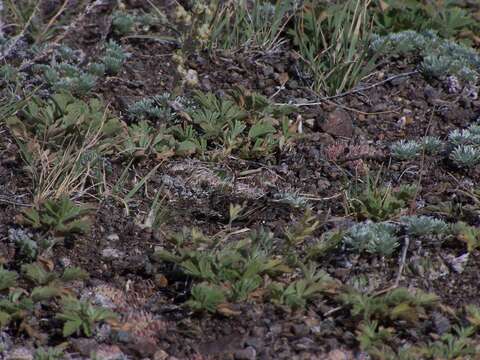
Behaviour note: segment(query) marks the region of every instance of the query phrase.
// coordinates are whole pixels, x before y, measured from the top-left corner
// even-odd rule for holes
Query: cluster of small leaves
[[[450,148],[449,155],[450,160],[456,165],[461,168],[469,168],[475,166],[480,163],[480,125],[475,123],[471,125],[466,129],[456,129],[450,132],[448,136],[448,144]],[[391,152],[391,156],[396,159],[403,161],[408,161],[416,159],[423,152],[428,155],[439,155],[444,147],[444,143],[439,138],[431,136],[424,136],[421,141],[411,140],[407,141],[403,140],[398,141],[390,146]]]
[[[192,299],[188,304],[195,308],[211,311],[215,310],[214,304],[220,303],[220,299],[232,301],[243,301],[263,283],[262,274],[277,274],[288,271],[282,260],[271,256],[273,234],[264,231],[254,232],[248,238],[233,242],[219,250],[213,239],[205,236],[194,229],[189,231],[185,229],[181,234],[176,234],[174,241],[178,244],[174,253],[163,250],[157,251],[153,256],[154,260],[159,260],[176,263],[185,274],[203,282],[197,285],[192,293]],[[220,288],[223,295],[219,295]]]
[[[402,161],[409,161],[418,158],[423,152],[428,155],[435,155],[439,154],[442,150],[443,146],[443,142],[437,137],[431,136],[425,136],[418,141],[414,140],[401,140],[394,143],[390,146],[391,156],[396,159]]]
[[[410,216],[401,218],[401,223],[406,226],[407,234],[418,237],[429,236],[442,235],[446,235],[449,230],[448,224],[441,219],[437,219],[427,216]]]
[[[339,286],[338,282],[328,275],[325,271],[319,269],[312,263],[307,266],[302,266],[303,278],[295,280],[286,285],[280,282],[273,282],[268,288],[270,297],[273,303],[286,305],[295,309],[301,308],[305,308],[308,302],[313,300],[322,294],[329,293],[334,293]]]
[[[0,327],[2,328],[8,325],[17,327],[21,329],[28,326],[33,329],[37,326],[34,319],[34,312],[38,311],[38,305],[47,303],[55,309],[57,306],[54,300],[58,299],[64,304],[56,317],[65,322],[63,334],[66,338],[77,331],[91,337],[95,323],[111,318],[115,315],[105,309],[95,308],[85,302],[80,301],[73,297],[68,289],[69,282],[88,279],[88,274],[80,268],[71,267],[65,268],[62,274],[51,271],[44,264],[37,262],[22,265],[20,275],[14,271],[10,271],[0,268]],[[61,353],[61,348],[38,351],[36,358],[42,359],[46,356]],[[28,284],[28,286],[21,287],[19,279],[24,284]]]
[[[382,221],[387,220],[397,215],[401,210],[406,208],[409,203],[414,199],[417,191],[417,187],[412,185],[401,185],[398,189],[394,189],[390,186],[382,186],[378,183],[379,179],[374,180],[368,176],[365,185],[355,185],[350,192],[347,200],[349,209],[353,211],[358,219],[362,220],[367,219],[374,221]]]
[[[439,36],[447,39],[457,35],[461,32],[467,30],[478,30],[478,25],[467,10],[460,8],[457,3],[453,1],[438,2],[430,3],[431,2],[409,1],[383,0],[380,6],[373,7],[374,15],[375,30],[383,35],[398,32],[404,30],[411,30],[422,31],[432,29],[438,32]]]
[[[361,349],[376,359],[406,359],[410,360],[417,359],[449,359],[460,358],[474,353],[472,336],[475,332],[476,326],[476,313],[477,309],[473,307],[467,308],[467,320],[473,324],[465,327],[453,326],[451,331],[440,336],[427,344],[407,346],[399,348],[394,339],[398,329],[391,326],[396,323],[401,323],[404,330],[406,326],[418,326],[419,322],[427,316],[427,311],[435,309],[439,306],[439,299],[436,295],[418,290],[413,291],[406,288],[397,288],[379,296],[366,294],[355,291],[348,291],[341,294],[338,299],[349,307],[352,317],[359,320],[357,339]]]
[[[228,303],[233,302],[241,302],[249,300],[259,290],[257,297],[267,293],[261,290],[264,281],[268,276],[270,285],[266,289],[272,302],[295,308],[304,308],[307,303],[321,294],[332,292],[338,287],[338,283],[324,272],[320,270],[313,263],[306,266],[299,264],[303,276],[298,277],[287,284],[282,281],[275,281],[280,275],[291,273],[292,269],[284,263],[283,256],[273,254],[274,247],[273,234],[262,229],[250,233],[249,237],[239,240],[230,240],[227,245],[223,239],[216,240],[205,236],[196,230],[186,230],[175,236],[176,247],[174,252],[159,250],[153,255],[153,259],[176,263],[184,273],[200,282],[194,285],[191,292],[191,296],[186,305],[197,311],[228,313]],[[291,231],[302,238],[311,230],[305,231]],[[305,227],[312,227],[310,216],[306,217],[309,225]],[[218,242],[223,243],[223,249],[218,246]]]
[[[168,102],[171,98],[170,94],[166,93],[162,95],[144,98],[132,104],[128,108],[128,113],[130,117],[141,120],[145,119],[160,120],[158,119],[169,120],[173,116],[171,108]]]
[[[436,155],[442,151],[443,143],[438,137],[430,136],[427,136],[423,137],[421,142],[423,151],[428,155]]]
[[[132,32],[134,28],[135,24],[135,20],[134,16],[130,15],[130,14],[118,11],[113,14],[112,21],[112,28],[114,33],[119,36],[123,36],[128,34]]]
[[[459,167],[470,168],[480,163],[480,126],[477,124],[472,124],[469,128],[461,130],[456,129],[451,132],[448,137],[449,141],[454,148],[448,157]]]
[[[422,145],[414,140],[407,141],[401,140],[391,145],[391,155],[395,158],[403,161],[415,159],[420,153],[421,155]]]
[[[480,229],[476,227],[469,225],[463,221],[459,221],[452,226],[452,232],[456,237],[457,239],[466,244],[468,252],[471,252],[480,247]]]
[[[60,313],[58,313],[56,317],[60,320],[64,322],[63,332],[63,336],[66,337],[70,336],[76,333],[91,337],[97,323],[107,320],[115,319],[117,315],[108,309],[94,306],[88,302],[71,297],[64,297],[62,303],[62,309]]]
[[[122,66],[128,55],[127,53],[123,51],[122,47],[112,40],[110,40],[105,47],[105,54],[102,59],[103,64],[105,68],[105,72],[109,75],[116,75],[120,71]]]
[[[50,64],[39,64],[34,66],[34,71],[41,75],[41,79],[55,92],[66,90],[78,95],[82,96],[87,94],[95,87],[97,79],[97,74],[91,72],[83,67],[81,62],[84,58],[84,54],[79,50],[74,50],[65,46],[61,46],[52,53]]]
[[[396,234],[397,228],[393,225],[385,222],[377,223],[366,222],[366,223],[357,224],[350,228],[344,236],[343,241],[348,248],[358,252],[366,252],[372,254],[378,254],[382,256],[389,256],[394,253],[399,244],[399,240]]]
[[[114,34],[118,36],[125,36],[130,34],[134,32],[142,31],[146,31],[150,30],[151,26],[157,23],[162,23],[163,20],[151,13],[147,13],[141,14],[134,12],[117,11],[113,13],[112,20],[112,29]]]
[[[395,54],[405,56],[412,55],[419,56],[423,59],[420,65],[421,72],[427,77],[432,77],[440,79],[444,79],[450,75],[454,75],[459,79],[472,84],[477,82],[480,71],[480,55],[473,49],[449,40],[442,39],[437,36],[435,32],[427,31],[419,33],[412,30],[402,31],[402,32],[373,37],[370,47],[373,53],[390,56]]]
[[[27,143],[31,138],[42,139],[46,145],[56,150],[66,144],[72,143],[81,144],[90,136],[108,139],[109,143],[122,129],[120,121],[106,112],[103,102],[99,99],[93,98],[87,102],[79,99],[67,93],[57,93],[46,99],[34,97],[28,102],[26,108],[15,116],[8,118],[6,122],[10,129],[16,137]]]
[[[50,232],[57,235],[63,235],[77,233],[85,233],[89,230],[90,224],[86,216],[91,209],[84,206],[80,206],[76,204],[68,198],[64,198],[57,200],[48,200],[38,209],[32,207],[23,211],[21,216],[17,220],[20,224],[32,227],[34,229],[39,229]]]
[[[352,316],[361,318],[366,321],[376,320],[383,321],[387,319],[394,320],[404,320],[410,323],[414,323],[424,316],[426,309],[433,307],[438,304],[439,298],[435,295],[418,290],[414,293],[405,288],[398,288],[381,296],[375,296],[361,293],[356,291],[346,292],[340,295],[339,298],[342,302],[350,307]]]
[[[139,150],[146,152],[147,146],[161,157],[193,155],[194,154],[225,157],[235,152],[243,158],[270,158],[276,151],[286,148],[294,134],[291,129],[287,116],[293,110],[288,107],[272,105],[264,96],[237,88],[230,96],[223,98],[210,93],[196,92],[193,104],[181,99],[175,99],[173,106],[183,109],[179,111],[183,116],[176,116],[177,112],[170,111],[172,103],[167,96],[145,99],[132,105],[128,112],[137,119],[153,119],[165,118],[165,122],[155,129],[145,121],[129,127],[129,137],[126,148]]]

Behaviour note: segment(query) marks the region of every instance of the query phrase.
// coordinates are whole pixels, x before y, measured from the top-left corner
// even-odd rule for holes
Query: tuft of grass
[[[370,0],[348,0],[342,4],[329,7],[325,12],[321,5],[314,1],[305,2],[295,20],[295,27],[292,33],[294,43],[313,77],[313,88],[317,91],[321,91],[331,95],[337,94],[354,87],[361,79],[374,69],[375,56],[368,56],[368,43],[371,33],[371,29],[368,9]]]
[[[261,0],[256,0],[252,2],[242,0],[238,2],[227,2],[226,5],[219,5],[215,12],[214,18],[210,25],[209,34],[209,48],[216,48],[233,50],[243,48],[251,50],[258,49],[268,52],[276,48],[282,41],[281,35],[290,17],[289,14],[294,10],[294,2],[290,0],[273,2]]]
[[[416,187],[412,185],[401,185],[398,189],[394,189],[390,186],[382,186],[379,184],[380,180],[380,173],[374,180],[368,175],[364,185],[355,185],[347,195],[346,200],[347,212],[353,211],[357,218],[361,220],[368,219],[375,221],[381,221],[388,220],[394,217],[407,207],[410,202],[413,201],[417,191]]]

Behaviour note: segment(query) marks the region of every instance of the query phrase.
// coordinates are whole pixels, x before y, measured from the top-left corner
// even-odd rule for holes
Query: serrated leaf
[[[272,124],[262,121],[260,121],[256,123],[250,128],[248,135],[248,137],[254,140],[265,135],[275,133],[276,131]]]
[[[0,328],[2,328],[9,324],[9,323],[11,320],[11,315],[5,312],[1,311],[0,312]]]
[[[57,297],[61,295],[61,291],[62,290],[57,287],[47,286],[43,287],[35,287],[32,292],[31,297],[34,302],[38,302],[53,299],[51,298]]]
[[[75,333],[80,328],[82,324],[81,320],[74,320],[72,321],[67,321],[64,323],[63,330],[63,336],[66,337],[67,337]]]
[[[88,272],[78,267],[69,267],[65,269],[61,279],[63,280],[61,281],[68,282],[78,280],[84,280],[88,278],[89,276]]]
[[[3,267],[0,267],[0,291],[2,291],[14,286],[15,286],[18,276],[16,272],[3,269]]]

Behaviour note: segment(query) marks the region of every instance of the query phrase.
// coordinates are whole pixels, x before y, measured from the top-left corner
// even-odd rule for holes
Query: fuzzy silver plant
[[[463,130],[456,129],[450,132],[448,136],[449,142],[454,145],[476,145],[480,144],[480,134],[475,132],[479,129],[473,128],[468,129],[461,129]]]
[[[431,136],[426,136],[422,139],[421,144],[422,142],[422,147],[426,154],[433,155],[435,155],[441,152],[443,146],[443,142],[437,137]]]
[[[391,155],[395,158],[402,161],[407,160],[412,160],[420,154],[422,149],[422,145],[417,142],[418,141],[412,140],[409,141],[401,140],[391,145]]]
[[[421,236],[436,235],[440,235],[445,234],[448,230],[448,224],[442,220],[427,216],[407,216],[401,218],[401,223],[405,226],[407,231],[409,235],[421,237]]]
[[[399,244],[396,234],[396,226],[388,223],[375,223],[367,222],[365,223],[357,224],[350,228],[343,239],[344,243],[347,247],[359,252],[367,252],[373,254],[378,254],[382,256],[391,256]]]
[[[477,147],[470,145],[459,145],[452,151],[450,155],[450,159],[458,166],[467,168],[472,167],[480,163],[480,151]]]

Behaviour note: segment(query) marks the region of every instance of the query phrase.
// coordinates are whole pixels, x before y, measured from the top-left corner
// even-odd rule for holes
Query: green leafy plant
[[[411,1],[400,2],[393,0],[376,1],[377,5],[374,9],[374,13],[375,31],[383,35],[404,30],[414,30],[419,31],[432,29],[438,31],[440,36],[447,38],[458,36],[462,30],[472,29],[476,28],[474,20],[466,10],[458,7],[456,1],[435,1],[431,2]]]
[[[59,345],[60,346],[44,348],[39,348],[35,351],[33,359],[36,360],[60,360],[64,358],[64,356],[65,346]]]
[[[27,209],[22,212],[22,216],[18,220],[20,223],[31,226],[35,229],[40,229],[62,235],[74,233],[86,233],[89,229],[89,221],[85,216],[91,209],[87,207],[78,205],[67,198],[63,198],[58,200],[47,200],[39,209],[31,208]]]
[[[368,352],[374,349],[382,348],[383,344],[392,338],[392,329],[388,329],[384,328],[378,324],[378,321],[368,321],[362,324],[361,324],[357,333],[357,339],[359,343],[361,349]]]
[[[390,186],[383,186],[379,185],[380,179],[380,173],[374,180],[368,175],[364,185],[355,185],[347,196],[347,209],[353,211],[357,218],[361,220],[366,219],[374,221],[382,221],[390,219],[398,215],[402,210],[406,208],[411,201],[413,201],[417,191],[416,187],[412,185],[401,185],[398,189],[394,189]]]
[[[29,101],[26,109],[17,116],[8,118],[6,122],[13,133],[21,140],[27,142],[33,137],[40,139],[49,146],[55,149],[69,143],[81,144],[87,137],[95,135],[101,138],[113,137],[120,132],[122,128],[119,120],[113,117],[106,111],[102,101],[94,98],[86,102],[66,93],[58,93],[45,100],[35,97]]]
[[[0,281],[4,286],[9,285],[8,291],[0,300],[0,329],[8,325],[20,330],[27,328],[33,329],[36,325],[30,321],[34,318],[33,314],[36,304],[42,303],[46,304],[54,298],[60,298],[70,292],[66,289],[68,283],[75,280],[84,280],[89,274],[78,268],[69,268],[65,269],[62,275],[56,273],[47,269],[39,263],[23,264],[20,276],[16,273],[8,274],[4,274],[1,268]],[[17,284],[16,279],[21,280]],[[3,291],[7,291],[6,287]]]
[[[380,322],[400,320],[408,321],[413,324],[417,323],[419,319],[424,316],[426,310],[435,306],[438,304],[439,298],[435,295],[418,290],[414,293],[405,288],[397,288],[381,296],[366,295],[355,291],[347,291],[339,296],[340,301],[349,306],[352,316],[356,317],[360,317],[365,321],[369,321],[376,320]]]
[[[299,245],[303,243],[307,237],[311,236],[315,230],[319,227],[320,223],[317,219],[315,215],[312,214],[312,209],[308,208],[301,219],[296,223],[292,226],[285,229],[285,235],[288,245],[292,247]]]
[[[456,238],[461,241],[465,243],[469,252],[471,252],[479,247],[480,247],[480,229],[476,227],[468,225],[467,223],[460,221],[452,225],[452,231]]]
[[[225,296],[224,292],[220,289],[216,287],[205,284],[197,284],[192,288],[191,293],[191,299],[186,302],[186,305],[193,309],[195,311],[207,311],[213,313],[217,312],[217,307],[225,301]]]
[[[16,272],[12,271],[5,270],[3,267],[0,267],[0,291],[6,290],[7,289],[15,285],[17,281],[18,275]]]
[[[197,92],[195,96],[195,101],[198,105],[191,108],[189,114],[194,125],[191,129],[189,137],[179,137],[180,131],[175,132],[177,139],[189,144],[195,152],[202,148],[213,148],[213,152],[222,156],[227,156],[236,151],[244,158],[270,158],[275,151],[285,149],[294,135],[290,130],[287,115],[291,113],[292,108],[284,106],[276,106],[263,96],[258,94],[249,92],[244,89],[237,88],[232,91],[231,97],[221,98],[211,93],[206,94]],[[199,146],[202,142],[206,142],[204,146]],[[181,133],[185,136],[185,130]]]
[[[279,282],[272,283],[269,287],[270,294],[272,302],[286,305],[293,308],[305,308],[308,302],[323,294],[331,293],[335,293],[339,285],[338,283],[325,272],[317,269],[316,265],[310,264],[307,266],[302,266],[304,277],[297,280],[293,281],[287,286]]]
[[[112,28],[114,33],[119,36],[123,36],[128,34],[132,32],[135,24],[135,18],[129,14],[122,12],[118,11],[114,13],[112,20]]]
[[[221,288],[226,300],[233,301],[243,301],[247,299],[250,293],[257,289],[263,282],[262,276],[273,276],[290,271],[281,258],[271,256],[272,246],[272,234],[264,231],[252,232],[248,238],[231,242],[219,249],[216,241],[194,230],[186,230],[172,238],[177,243],[175,252],[161,250],[154,253],[153,259],[176,263],[184,273],[205,283],[201,286],[207,285],[216,289]],[[208,290],[201,287],[199,291],[199,296]],[[222,238],[217,241],[222,242]]]
[[[87,302],[68,297],[63,299],[62,308],[62,312],[56,315],[57,319],[64,321],[63,332],[63,336],[66,337],[70,336],[76,333],[81,333],[88,337],[92,336],[96,323],[117,318],[116,314],[107,309],[96,307]]]
[[[441,336],[440,339],[424,347],[425,354],[435,359],[455,359],[476,354],[476,351],[472,337],[476,330],[472,327],[463,328],[456,326],[454,329],[454,333],[447,333]]]
[[[137,119],[148,119],[169,121],[173,116],[170,106],[168,105],[168,101],[170,101],[170,94],[164,94],[160,96],[147,97],[140,100],[130,105],[128,109],[128,112],[131,117]]]

